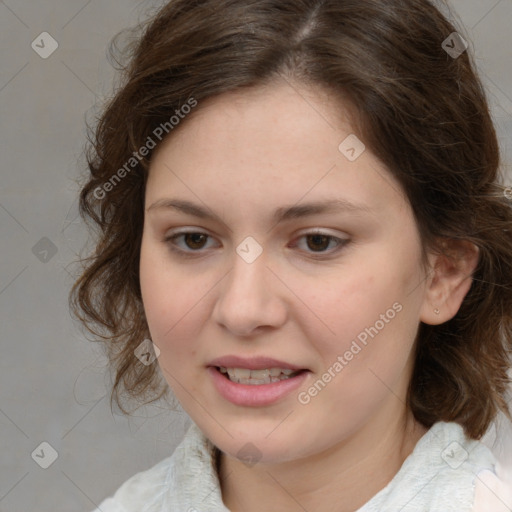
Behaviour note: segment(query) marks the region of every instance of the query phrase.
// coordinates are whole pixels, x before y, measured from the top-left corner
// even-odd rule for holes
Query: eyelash
[[[201,249],[196,250],[185,250],[177,247],[175,240],[180,237],[188,235],[203,235],[209,238],[213,238],[206,233],[199,231],[194,231],[183,231],[174,233],[165,237],[163,241],[166,243],[171,251],[185,258],[190,258],[199,257],[205,252]],[[351,240],[341,238],[319,231],[313,231],[304,234],[299,237],[299,239],[305,238],[309,236],[321,236],[329,239],[329,244],[332,240],[336,242],[336,248],[333,250],[328,252],[324,251],[313,251],[310,253],[313,259],[326,259],[340,252]]]

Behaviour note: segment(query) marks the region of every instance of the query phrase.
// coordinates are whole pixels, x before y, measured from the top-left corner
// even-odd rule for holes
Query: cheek
[[[199,286],[192,277],[188,277],[165,256],[143,241],[141,249],[140,270],[140,284],[144,308],[152,340],[161,350],[162,360],[167,361],[169,352],[177,356],[193,348],[193,342],[198,324],[197,315],[201,315],[202,303],[201,298],[204,294],[204,286]],[[201,279],[197,276],[196,281]]]
[[[419,319],[417,299],[411,292],[419,278],[418,266],[412,253],[400,258],[393,257],[392,247],[356,261],[338,271],[319,288],[318,283],[303,287],[301,297],[318,316],[309,313],[302,328],[308,332],[308,337],[319,352],[326,369],[332,367],[339,356],[346,356],[348,370],[357,368],[360,376],[362,368],[366,374],[369,367],[382,368],[387,379],[392,379],[393,372],[405,365],[418,327]]]
[[[320,288],[317,282],[312,282],[310,287],[302,287],[301,299],[319,316],[316,320],[310,313],[309,317],[312,328],[321,329],[326,334],[325,339],[330,334],[333,341],[351,339],[366,327],[379,319],[379,315],[389,309],[399,298],[399,291],[396,285],[396,281],[391,274],[381,274],[369,265],[359,265],[355,268],[351,267],[334,274]],[[316,291],[313,293],[307,289]]]

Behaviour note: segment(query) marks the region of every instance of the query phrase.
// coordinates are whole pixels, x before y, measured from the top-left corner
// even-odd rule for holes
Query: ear
[[[431,264],[431,270],[428,276],[425,296],[420,312],[420,320],[426,324],[439,325],[453,318],[457,313],[472,283],[472,275],[475,270],[479,260],[479,248],[474,244],[466,240],[446,239],[441,244],[442,254],[429,254],[429,260]],[[437,315],[435,309],[439,311]]]

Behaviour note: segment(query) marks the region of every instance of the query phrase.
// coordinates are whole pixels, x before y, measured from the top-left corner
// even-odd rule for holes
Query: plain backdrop
[[[0,222],[0,324],[2,356],[0,362],[0,512],[90,511],[131,475],[148,468],[171,454],[190,421],[180,408],[173,412],[161,403],[139,409],[131,419],[110,411],[108,382],[101,345],[87,341],[70,316],[66,299],[73,280],[71,265],[87,240],[87,233],[77,216],[77,178],[84,170],[85,119],[112,90],[113,70],[106,57],[107,44],[120,29],[131,26],[162,2],[119,0],[104,2],[97,0],[0,0],[0,103],[1,137]],[[512,0],[458,0],[452,3],[462,19],[490,98],[509,178],[512,158]],[[493,446],[496,452],[512,461],[512,448],[502,433],[498,433],[500,445]],[[51,44],[59,46],[48,58],[40,56],[53,48]],[[53,458],[58,457],[47,469],[41,468]],[[492,444],[493,431],[485,439]]]

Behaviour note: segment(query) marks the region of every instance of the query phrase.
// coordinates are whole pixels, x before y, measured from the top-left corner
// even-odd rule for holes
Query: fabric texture
[[[481,442],[468,439],[464,434],[462,427],[455,423],[438,422],[420,439],[393,479],[356,512],[510,512],[512,508],[512,475],[506,475],[490,449]],[[223,503],[219,481],[215,467],[215,447],[193,423],[173,454],[150,469],[136,474],[124,483],[113,496],[104,500],[94,512],[230,512]]]

